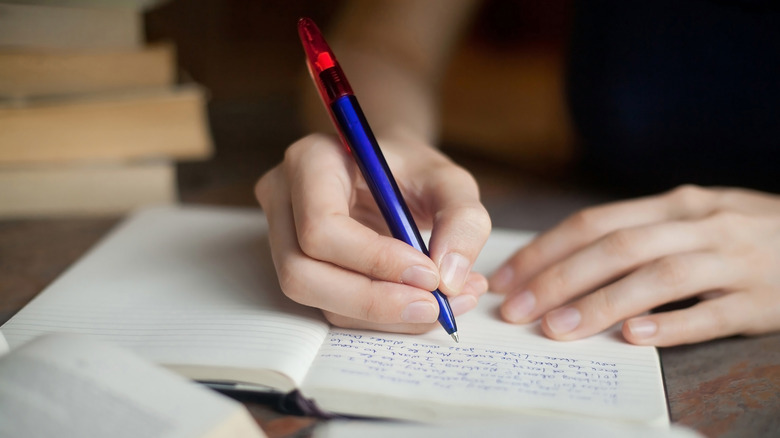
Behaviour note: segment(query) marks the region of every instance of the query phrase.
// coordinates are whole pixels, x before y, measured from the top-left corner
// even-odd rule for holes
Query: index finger
[[[430,257],[438,267],[441,278],[439,290],[449,296],[458,296],[462,291],[476,259],[490,234],[491,222],[488,212],[481,203],[478,183],[470,173],[437,150],[425,144],[417,144],[414,153],[397,153],[401,148],[391,150],[387,157],[396,167],[402,177],[398,182],[409,207],[420,225],[430,226],[432,231],[429,246]],[[414,139],[402,142],[402,146],[407,148],[415,143]]]
[[[402,241],[383,235],[352,218],[356,172],[354,163],[334,137],[318,135],[307,137],[308,141],[300,142],[289,149],[285,161],[285,169],[290,186],[293,214],[299,244],[303,252],[314,259],[331,263],[374,279],[406,284],[430,291],[437,288],[439,282],[438,269],[428,257]]]
[[[441,170],[429,181],[430,187],[426,192],[431,197],[428,205],[432,206],[433,225],[430,243],[430,255],[439,268],[441,278],[440,289],[443,293],[452,296],[460,294],[476,259],[485,243],[491,231],[491,220],[487,211],[480,201],[478,186],[472,175],[463,169],[454,165]]]
[[[616,202],[579,211],[556,226],[540,235],[525,247],[516,252],[490,279],[491,289],[497,292],[506,293],[520,288],[546,268],[578,251],[595,241],[617,230],[648,225],[664,221],[694,218],[708,214],[712,207],[713,194],[706,190],[689,186],[685,186],[663,194],[633,200]]]

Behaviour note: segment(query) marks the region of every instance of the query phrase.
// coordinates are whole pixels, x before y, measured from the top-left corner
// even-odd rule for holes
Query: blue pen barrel
[[[428,255],[427,249],[396,183],[374,136],[355,97],[351,96],[343,96],[331,104],[334,116],[342,129],[341,133],[356,161],[382,214],[394,237],[405,242]]]
[[[427,248],[404,200],[375,138],[354,95],[345,95],[334,100],[330,107],[341,134],[367,183],[392,234],[396,238],[407,243],[425,254],[429,255]],[[439,321],[450,334],[457,329],[446,297],[437,289],[433,293],[439,303],[439,308],[447,311],[440,311]]]

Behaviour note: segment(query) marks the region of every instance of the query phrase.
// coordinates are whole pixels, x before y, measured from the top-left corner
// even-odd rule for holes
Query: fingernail
[[[626,322],[629,332],[634,336],[641,339],[647,338],[651,337],[656,334],[658,328],[656,323],[651,320],[643,320],[630,320]]]
[[[400,280],[402,283],[430,291],[437,289],[439,280],[437,274],[426,267],[417,265],[407,268],[402,274]]]
[[[509,266],[503,266],[491,277],[490,282],[492,289],[497,292],[502,292],[509,287],[514,277],[514,270]]]
[[[476,297],[467,294],[463,294],[455,297],[449,300],[450,306],[454,314],[459,315],[467,312],[471,310],[476,307],[478,301]]]
[[[434,322],[438,319],[439,310],[431,303],[427,301],[417,301],[409,304],[403,311],[401,315],[402,321],[410,323],[429,323]]]
[[[446,255],[442,260],[440,268],[442,282],[453,292],[460,292],[464,286],[471,264],[469,260],[461,254],[452,252]]]
[[[534,294],[529,291],[524,291],[505,303],[503,307],[503,316],[510,322],[520,322],[532,312],[535,307],[536,301]]]
[[[581,315],[579,311],[572,307],[566,307],[554,310],[548,313],[545,318],[548,326],[551,331],[556,334],[565,334],[570,332],[578,326],[581,320]]]

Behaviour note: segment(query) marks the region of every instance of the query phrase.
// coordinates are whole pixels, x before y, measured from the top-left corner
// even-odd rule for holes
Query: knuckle
[[[489,234],[492,227],[492,221],[486,209],[478,202],[455,207],[455,213],[451,210],[439,212],[438,214],[441,215],[445,213],[451,217],[457,217],[460,225],[458,232],[459,236],[469,240],[479,237],[484,241]]]
[[[479,186],[476,179],[469,171],[464,168],[460,166],[451,166],[448,171],[452,173],[451,178],[463,181],[464,186],[472,190],[477,191]]]
[[[437,187],[440,186],[452,187],[453,185],[457,186],[462,202],[455,204],[453,208],[458,208],[464,210],[476,220],[480,220],[480,224],[484,226],[486,219],[489,224],[489,216],[486,210],[479,201],[479,186],[477,181],[473,175],[465,169],[447,162],[447,165],[439,166],[441,168],[434,172],[433,179],[430,184]]]
[[[546,261],[550,256],[551,249],[549,244],[544,241],[544,235],[537,235],[526,244],[521,247],[516,254],[517,258],[517,263],[523,264],[528,263],[537,263]]]
[[[294,301],[301,304],[307,304],[306,301],[305,284],[301,280],[299,271],[288,264],[290,263],[282,263],[278,269],[277,272],[278,281],[283,293],[289,298]]]
[[[711,327],[716,327],[719,331],[730,332],[737,329],[735,332],[739,332],[740,330],[733,326],[734,322],[730,315],[731,312],[725,306],[715,305],[707,306],[707,313],[708,325]]]
[[[463,167],[456,164],[445,158],[432,165],[429,170],[433,172],[434,177],[438,184],[450,184],[454,181],[457,181],[459,186],[466,190],[471,190],[478,191],[478,184],[476,178],[467,170]]]
[[[459,207],[461,210],[460,215],[464,220],[467,223],[471,224],[473,228],[481,230],[490,229],[492,225],[490,216],[485,207],[478,201],[465,203]]]
[[[270,187],[273,185],[272,182],[276,177],[278,172],[278,167],[274,167],[258,179],[254,187],[254,193],[256,198],[263,207],[268,201],[273,189]]]
[[[319,144],[328,138],[325,134],[316,133],[303,137],[292,144],[284,151],[284,162],[295,163],[303,156],[309,153],[312,149],[316,148]]]
[[[297,141],[285,149],[283,159],[283,163],[292,163],[297,162],[299,157],[307,150],[309,146],[309,142],[305,142],[306,137]]]
[[[685,184],[675,188],[668,192],[669,197],[683,204],[689,204],[697,202],[707,194],[707,189],[697,185],[691,184]]]
[[[298,236],[298,242],[301,249],[305,254],[313,258],[318,259],[322,259],[322,253],[325,249],[330,247],[328,240],[329,233],[328,230],[331,229],[327,224],[327,219],[316,221],[307,220],[303,219],[296,222],[296,227]]]
[[[395,252],[392,251],[389,244],[380,246],[370,245],[366,245],[366,249],[360,258],[365,264],[366,272],[371,278],[378,279],[387,279],[388,274],[393,271],[393,268],[400,259]]]
[[[617,230],[605,236],[602,241],[603,250],[606,254],[623,258],[630,258],[637,255],[638,245],[636,234],[629,230]]]
[[[285,150],[281,167],[287,175],[288,178],[294,178],[296,174],[301,168],[301,164],[308,161],[315,162],[319,162],[322,155],[321,152],[327,146],[335,143],[327,134],[315,133],[302,138],[292,144]],[[308,159],[311,155],[315,159]]]
[[[564,301],[567,293],[571,288],[573,283],[569,270],[562,266],[557,266],[540,276],[537,284],[531,285],[530,289],[538,292],[539,297],[544,297],[546,302],[557,303]]]
[[[585,236],[589,236],[598,235],[601,222],[599,211],[597,208],[591,207],[579,211],[571,216],[566,222],[570,226],[577,232],[582,234]]]
[[[688,211],[698,212],[702,213],[711,209],[719,195],[717,191],[692,184],[686,184],[677,187],[668,192],[666,196],[674,204]]]
[[[370,321],[379,320],[379,315],[375,315],[382,307],[377,305],[377,300],[372,298],[368,298],[360,303],[358,310],[358,317],[363,320]]]
[[[591,303],[595,319],[601,323],[610,322],[621,316],[622,310],[617,295],[610,293],[606,288],[600,288],[589,295],[588,299],[592,301]]]
[[[350,318],[332,312],[324,311],[323,310],[323,314],[326,320],[331,324],[338,327],[346,328],[350,328],[354,326],[354,320]]]
[[[485,207],[480,202],[475,200],[476,201],[465,201],[453,204],[447,208],[437,212],[437,219],[446,215],[449,216],[457,216],[459,220],[471,224],[473,229],[489,229],[491,226],[491,219]]]
[[[468,223],[487,236],[492,228],[492,220],[486,208],[480,203],[475,206],[472,206],[469,210]]]
[[[690,275],[690,268],[687,263],[685,263],[681,257],[663,257],[652,264],[652,268],[655,276],[661,284],[670,287],[678,286],[686,282]]]

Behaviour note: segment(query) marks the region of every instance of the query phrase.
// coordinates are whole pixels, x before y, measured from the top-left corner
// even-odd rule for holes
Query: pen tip
[[[454,342],[459,343],[459,337],[456,331],[451,334],[451,337],[456,341]]]

